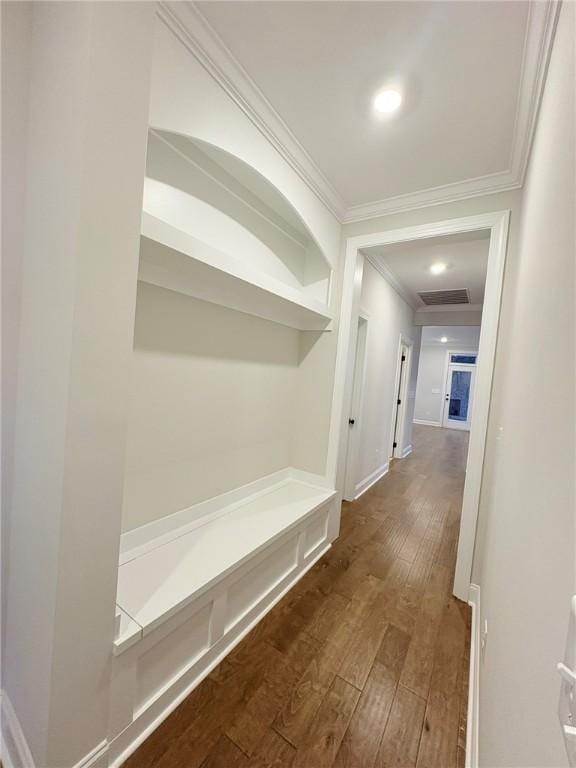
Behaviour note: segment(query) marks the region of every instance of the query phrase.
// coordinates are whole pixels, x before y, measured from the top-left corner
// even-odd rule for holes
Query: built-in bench
[[[336,492],[304,480],[302,475],[293,470],[287,470],[233,492],[175,514],[124,535],[120,560],[117,599],[120,619],[115,644],[116,654],[128,648],[230,576],[297,528],[307,531],[302,542],[303,550],[300,554],[295,549],[293,567],[297,568],[299,555],[304,559],[327,537],[327,514],[315,521],[316,525],[309,527],[308,523],[315,513],[334,498]]]
[[[118,579],[116,628],[112,681],[112,707],[110,725],[111,756],[114,764],[120,764],[124,758],[226,655],[327,550],[339,531],[339,498],[334,490],[324,487],[322,479],[290,468],[123,534]]]

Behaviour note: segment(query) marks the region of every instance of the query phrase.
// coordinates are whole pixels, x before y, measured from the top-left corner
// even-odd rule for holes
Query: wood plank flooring
[[[470,631],[470,608],[451,596],[458,533],[468,433],[415,425],[412,456],[393,462],[389,473],[355,503],[344,504],[340,537],[329,552],[125,763],[128,768],[409,768],[460,768],[464,763]]]

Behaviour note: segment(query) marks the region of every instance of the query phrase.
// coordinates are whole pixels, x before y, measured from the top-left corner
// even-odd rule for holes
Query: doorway
[[[444,392],[444,404],[442,426],[451,429],[470,430],[475,389],[476,367],[476,353],[466,354],[448,353],[448,361]],[[462,359],[466,362],[457,362]]]
[[[348,418],[348,431],[346,465],[346,469],[343,498],[347,501],[354,501],[358,495],[357,486],[357,475],[360,434],[362,399],[364,386],[366,351],[368,324],[368,314],[360,311],[358,318],[356,341],[356,349],[354,366],[352,399],[350,412]]]
[[[333,477],[336,487],[344,487],[343,456],[339,451],[339,446],[348,446],[345,434],[352,395],[353,372],[363,269],[363,249],[393,244],[411,243],[435,237],[489,231],[489,243],[479,351],[479,363],[476,373],[466,477],[463,498],[457,560],[454,581],[454,594],[462,600],[468,600],[471,580],[472,563],[476,531],[496,346],[510,212],[499,211],[473,216],[347,237],[335,382],[332,436],[328,458],[328,476]]]
[[[389,458],[404,458],[411,451],[411,446],[404,446],[405,423],[408,385],[412,360],[412,342],[401,335],[399,345],[397,360],[392,422],[393,426],[392,433],[392,440],[389,452]]]

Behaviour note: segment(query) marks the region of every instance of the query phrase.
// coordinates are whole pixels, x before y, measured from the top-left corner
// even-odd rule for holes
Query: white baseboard
[[[469,590],[469,597],[468,602],[472,609],[471,643],[470,654],[469,691],[467,714],[467,731],[465,764],[466,768],[478,768],[479,760],[478,746],[479,724],[479,670],[481,649],[480,604],[480,586],[471,583]]]
[[[407,457],[411,454],[413,449],[411,444],[407,446],[406,446],[403,451],[402,454],[402,458],[406,458]]]
[[[413,419],[413,423],[415,424],[427,426],[440,427],[442,426],[441,422],[437,421],[425,420],[417,419]]]
[[[79,761],[75,764],[74,768],[107,768],[108,764],[108,751],[109,745],[107,740],[103,740],[101,743]]]
[[[137,718],[128,728],[111,741],[104,740],[73,766],[73,768],[119,768],[177,707],[225,657],[259,622],[315,564],[322,557],[329,551],[331,543],[323,543],[307,565],[285,584],[280,585],[266,605],[251,618],[231,642],[220,649],[200,672],[193,672],[191,676],[185,672],[180,678],[174,679],[172,685],[147,713],[146,717]],[[35,768],[32,756],[15,713],[5,693],[2,693],[2,768]]]
[[[35,768],[36,765],[13,706],[5,691],[1,691],[1,719],[2,723],[1,746],[1,754],[2,768]],[[78,762],[72,768],[106,768],[107,762],[108,741],[103,740],[100,744]]]
[[[109,768],[120,768],[128,758],[190,694],[229,653],[318,561],[329,551],[332,544],[323,542],[307,564],[295,574],[291,574],[286,582],[281,582],[269,595],[265,604],[257,608],[253,615],[248,614],[245,621],[239,623],[239,631],[229,640],[224,638],[203,659],[173,679],[167,689],[154,702],[151,706],[139,714],[132,723],[107,744],[105,752],[107,759],[105,765]]]
[[[386,475],[389,469],[389,462],[387,461],[373,472],[367,477],[355,486],[355,494],[354,499],[356,500],[359,498],[377,482],[384,476]]]
[[[10,700],[5,691],[2,691],[1,698],[2,727],[1,740],[1,758],[3,768],[33,768],[34,764],[32,754],[15,711]]]

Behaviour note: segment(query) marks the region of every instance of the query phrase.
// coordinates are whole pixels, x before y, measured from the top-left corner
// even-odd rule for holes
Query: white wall
[[[295,399],[298,372],[300,333],[296,330],[144,283],[138,283],[138,290],[134,350],[130,382],[130,397],[124,494],[123,529],[130,529],[292,465],[293,434],[296,426]]]
[[[17,387],[20,310],[25,203],[26,193],[25,183],[27,146],[21,137],[26,133],[28,120],[29,56],[32,14],[32,5],[28,3],[11,3],[2,5],[2,212],[2,263],[1,267],[2,341],[1,347],[2,361],[1,383],[2,399],[1,479],[2,539],[2,581],[5,587],[2,591],[2,614],[5,615],[6,607],[8,575],[10,508],[12,495]],[[2,649],[5,641],[4,623],[2,623]]]
[[[575,194],[574,54],[575,6],[566,2],[562,7],[524,193],[517,261],[508,275],[514,297],[507,326],[502,329],[506,355],[501,359],[495,402],[496,437],[492,441],[493,468],[488,482],[483,483],[484,534],[477,550],[477,576],[481,585],[482,620],[488,620],[489,635],[480,675],[480,765],[489,767],[567,766],[557,715],[559,679],[554,666],[563,657],[571,594],[576,592],[574,536],[575,530],[574,507],[574,349],[574,228]]]
[[[8,72],[28,106],[3,115],[9,126],[2,154],[17,157],[7,168],[17,204],[24,204],[23,218],[12,228],[11,259],[18,259],[21,281],[19,324],[10,326],[12,353],[17,346],[18,362],[13,464],[8,464],[11,494],[2,511],[8,521],[4,589],[3,709],[11,703],[32,753],[26,765],[72,766],[106,737],[108,718],[108,682],[114,629],[115,571],[118,555],[122,485],[126,380],[131,346],[145,152],[154,9],[147,3],[46,3],[3,5],[3,31],[12,42]]]
[[[573,202],[568,191],[574,178],[572,107],[573,64],[569,62],[572,4],[564,4],[560,28],[561,52],[556,49],[526,190],[499,193],[395,214],[344,226],[345,237],[501,210],[511,212],[496,358],[472,581],[482,586],[483,600],[496,607],[487,615],[490,625],[487,655],[490,673],[482,672],[481,737],[481,764],[490,768],[498,766],[557,766],[566,764],[556,713],[558,686],[555,664],[563,652],[570,591],[574,591],[573,450],[571,443],[573,390],[573,337],[574,320],[569,311],[573,303]],[[543,350],[568,366],[562,372],[542,364]],[[536,195],[538,173],[542,182]],[[492,489],[498,487],[497,505]],[[522,216],[525,205],[530,214]]]
[[[419,363],[414,414],[414,420],[429,422],[440,425],[442,420],[445,380],[448,352],[453,351],[478,350],[480,327],[468,326],[464,327],[436,326],[423,328]],[[449,341],[445,344],[438,341],[438,335],[446,335]]]
[[[415,325],[428,326],[448,325],[471,326],[476,326],[481,324],[482,316],[482,309],[471,309],[459,310],[455,304],[452,308],[448,307],[423,307],[418,309],[415,313]]]
[[[335,270],[330,288],[330,304],[335,316],[334,331],[326,333],[302,332],[299,341],[299,372],[291,400],[297,417],[293,430],[292,465],[322,475],[326,472],[326,464],[329,442],[335,444],[338,438],[338,426],[331,421],[339,305],[341,225],[297,173],[283,158],[250,117],[210,75],[202,62],[193,54],[194,46],[187,46],[180,29],[175,35],[167,24],[167,15],[156,23],[154,60],[150,107],[150,124],[156,128],[183,134],[223,149],[269,180],[295,211]],[[194,15],[185,3],[173,3],[170,11],[179,14],[186,23],[195,24]]]
[[[402,448],[410,445],[420,331],[413,326],[413,310],[369,262],[365,261],[362,285],[361,307],[369,314],[366,347],[365,378],[362,407],[359,422],[358,485],[385,466],[390,458],[393,424],[393,407],[396,397],[394,389],[400,334],[414,341],[413,362],[408,388],[409,395],[406,410],[405,431]]]
[[[185,44],[185,35],[177,38],[162,21],[156,25],[155,55],[150,110],[150,124],[155,128],[172,131],[203,140],[229,152],[257,170],[275,186],[291,203],[314,236],[330,262],[337,265],[340,242],[340,225],[319,199],[280,155],[276,149],[224,89],[218,87],[209,73]],[[194,23],[194,14],[182,3],[172,3],[173,12],[180,14],[185,23]]]
[[[3,338],[9,369],[4,381],[9,399],[18,388],[14,420],[6,423],[7,447],[14,446],[14,460],[3,467],[4,534],[3,613],[3,707],[10,701],[33,755],[26,765],[71,766],[105,743],[108,725],[109,690],[125,452],[126,410],[133,337],[140,220],[148,123],[196,136],[236,154],[268,177],[298,210],[333,265],[339,260],[340,225],[235,101],[207,72],[188,47],[156,17],[153,3],[42,3],[3,5],[4,76],[10,76],[8,112],[3,112],[3,146],[10,200],[16,211],[9,230],[8,285],[16,291],[9,302],[10,319]],[[295,463],[324,470],[336,334],[307,335],[275,330],[286,335],[287,358],[272,366],[270,380],[256,380],[257,365],[240,381],[236,394],[269,397],[264,414],[269,417],[277,394],[296,363],[305,371],[289,400],[274,408],[274,426],[284,425],[293,405],[305,419],[311,439],[290,440]],[[282,435],[282,447],[270,450],[269,466],[275,465],[286,441]],[[308,400],[310,392],[319,399],[317,408]],[[160,41],[153,53],[154,31]],[[153,83],[149,122],[151,68]]]

